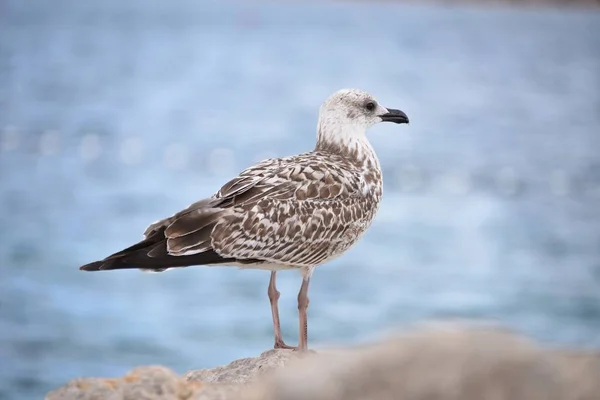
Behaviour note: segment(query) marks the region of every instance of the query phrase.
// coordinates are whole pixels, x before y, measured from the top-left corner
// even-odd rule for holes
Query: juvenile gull
[[[356,243],[369,226],[378,209],[382,194],[382,173],[378,159],[366,136],[366,129],[380,122],[409,123],[408,117],[403,111],[382,107],[373,96],[359,89],[343,89],[331,95],[321,106],[317,129],[317,143],[313,151],[293,156],[265,160],[243,171],[213,195],[197,202],[170,217],[151,224],[144,233],[144,240],[106,258],[80,267],[84,271],[127,269],[137,269],[160,272],[173,267],[230,265],[271,271],[268,293],[271,306],[275,341],[274,348],[307,350],[307,315],[309,282],[315,267],[339,256]],[[279,292],[276,287],[276,272],[285,269],[298,269],[303,278],[298,297],[299,323],[299,345],[295,347],[285,345],[281,333],[278,306]]]

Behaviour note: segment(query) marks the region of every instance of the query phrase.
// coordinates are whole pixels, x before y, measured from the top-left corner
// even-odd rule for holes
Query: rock
[[[46,400],[61,400],[65,399],[82,400],[152,400],[191,399],[202,386],[199,382],[187,382],[168,368],[158,366],[136,367],[122,378],[109,379],[99,378],[78,378],[69,382],[64,386],[51,392],[46,396]]]
[[[600,400],[600,354],[587,351],[571,351],[547,349],[507,330],[467,325],[443,324],[434,325],[391,337],[374,344],[359,347],[331,350],[320,350],[316,353],[303,354],[287,350],[269,350],[257,357],[240,359],[216,368],[190,371],[182,379],[168,369],[160,367],[142,367],[134,370],[123,378],[113,379],[79,378],[48,394],[47,400],[70,399],[114,399],[265,400],[294,400],[299,399],[332,400],[384,399],[421,400]]]
[[[299,353],[288,350],[270,350],[263,353],[258,357],[239,359],[227,365],[214,368],[191,371],[182,378],[169,369],[157,366],[139,367],[131,371],[122,378],[78,378],[69,382],[64,386],[51,392],[46,396],[46,400],[168,400],[225,400],[238,398],[245,389],[244,385],[260,377],[266,373],[282,367],[290,360],[299,356]]]
[[[298,400],[303,399],[326,400],[390,399],[415,400],[600,400],[600,354],[581,353],[575,356],[545,349],[522,337],[505,330],[442,325],[397,336],[373,345],[348,351],[344,354],[332,354],[301,360],[273,373],[248,388],[241,400]]]
[[[198,393],[198,397],[194,400],[223,400],[236,399],[244,395],[246,388],[245,384],[249,383],[272,371],[287,365],[290,360],[298,356],[298,353],[288,350],[277,350],[273,349],[264,352],[258,357],[245,358],[236,360],[226,365],[213,368],[189,371],[185,376],[186,381],[202,385],[204,389]]]
[[[357,349],[342,355],[321,355],[318,360],[308,359],[273,374],[258,385],[249,389],[249,395],[243,399],[279,399],[283,400],[308,399],[323,400],[352,399],[471,400],[492,398],[496,400],[525,399],[565,400],[559,372],[547,355],[527,341],[504,332],[481,329],[470,331],[447,329],[436,329],[402,335],[362,349]]]
[[[569,399],[578,400],[600,400],[600,352],[564,350],[556,353],[561,371],[569,391]]]
[[[259,357],[245,358],[236,360],[227,365],[214,368],[190,371],[185,375],[185,379],[189,381],[195,381],[207,383],[221,383],[244,384],[249,382],[272,370],[278,369],[286,365],[294,357],[299,354],[290,350],[277,350],[273,349],[262,353]]]

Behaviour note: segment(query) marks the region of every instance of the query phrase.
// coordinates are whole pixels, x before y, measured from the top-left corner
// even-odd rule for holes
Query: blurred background
[[[163,364],[181,373],[255,355],[272,347],[272,324],[267,294],[268,272],[199,267],[146,275],[136,270],[99,273],[82,273],[78,267],[138,241],[147,225],[215,192],[221,185],[254,161],[313,149],[319,105],[333,92],[344,87],[359,87],[372,93],[386,106],[403,109],[411,119],[410,126],[376,126],[368,133],[384,167],[384,202],[370,231],[347,255],[317,269],[310,290],[309,343],[313,347],[364,342],[421,321],[442,318],[472,318],[500,323],[553,346],[600,348],[600,9],[565,1],[555,5],[459,4],[414,4],[403,2],[242,2],[141,0],[92,2],[2,0],[0,12],[0,399],[34,399],[78,376],[118,376],[138,365]],[[302,279],[296,272],[279,273],[283,332],[289,344],[297,341],[296,295]]]

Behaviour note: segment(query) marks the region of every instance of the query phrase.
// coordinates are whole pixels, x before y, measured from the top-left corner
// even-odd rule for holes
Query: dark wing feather
[[[210,233],[213,225],[208,225],[190,234],[171,239],[165,237],[165,227],[155,231],[153,235],[126,249],[107,257],[103,260],[90,263],[80,267],[81,270],[92,271],[122,269],[136,269],[160,271],[170,268],[197,265],[210,265],[240,263],[254,263],[260,260],[240,260],[230,257],[222,257],[213,250],[210,245]],[[175,255],[168,249],[173,246],[182,251],[192,250],[195,254],[185,255]]]
[[[209,250],[202,253],[186,256],[171,256],[166,253],[165,246],[161,246],[156,249],[161,249],[162,255],[155,254],[150,258],[145,250],[140,250],[127,254],[117,258],[93,262],[80,267],[80,270],[89,271],[93,271],[123,269],[135,269],[161,271],[169,268],[190,266],[195,265],[208,265],[225,264],[237,261],[232,258],[224,258],[219,255],[213,250]],[[251,263],[252,261],[246,259],[246,262]]]
[[[160,271],[174,267],[181,267],[195,265],[209,265],[237,263],[254,263],[260,260],[236,260],[235,258],[219,256],[210,246],[210,234],[215,224],[226,210],[236,203],[236,196],[240,195],[254,187],[249,177],[238,178],[228,183],[213,197],[196,202],[180,212],[170,217],[151,224],[144,233],[145,239],[100,261],[94,262],[81,266],[79,270],[92,271],[122,269],[136,269]],[[186,256],[186,252],[194,253]]]
[[[300,230],[300,215],[293,215],[294,209],[286,206],[292,203],[319,196],[330,201],[346,198],[349,194],[340,178],[343,174],[328,173],[338,167],[324,161],[317,164],[306,154],[293,157],[267,160],[247,169],[226,184],[213,196],[195,203],[174,215],[152,224],[144,231],[145,239],[100,261],[84,265],[80,269],[90,271],[134,268],[160,271],[172,267],[241,263],[255,263],[280,259],[265,248],[275,236],[267,235],[267,231],[252,222],[265,217],[273,229],[275,222],[281,231]],[[292,212],[291,216],[282,208],[275,215],[266,216],[259,205],[267,199]],[[305,209],[302,218],[320,223],[321,219],[326,222],[322,229],[330,229],[327,215],[312,215]],[[259,247],[250,249],[243,243],[237,251],[228,247],[237,246],[237,237],[254,240]],[[221,242],[218,249],[212,248],[215,240]],[[223,243],[224,235],[229,238],[228,243]],[[279,245],[277,253],[281,253],[284,249]],[[219,232],[215,235],[215,226]],[[259,211],[254,211],[255,205]]]

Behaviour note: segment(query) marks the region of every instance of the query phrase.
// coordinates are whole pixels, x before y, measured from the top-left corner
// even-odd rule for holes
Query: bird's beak
[[[400,124],[401,123],[409,123],[409,120],[406,114],[402,111],[395,109],[386,108],[388,112],[378,116],[382,119],[382,121],[388,122],[392,122]]]

